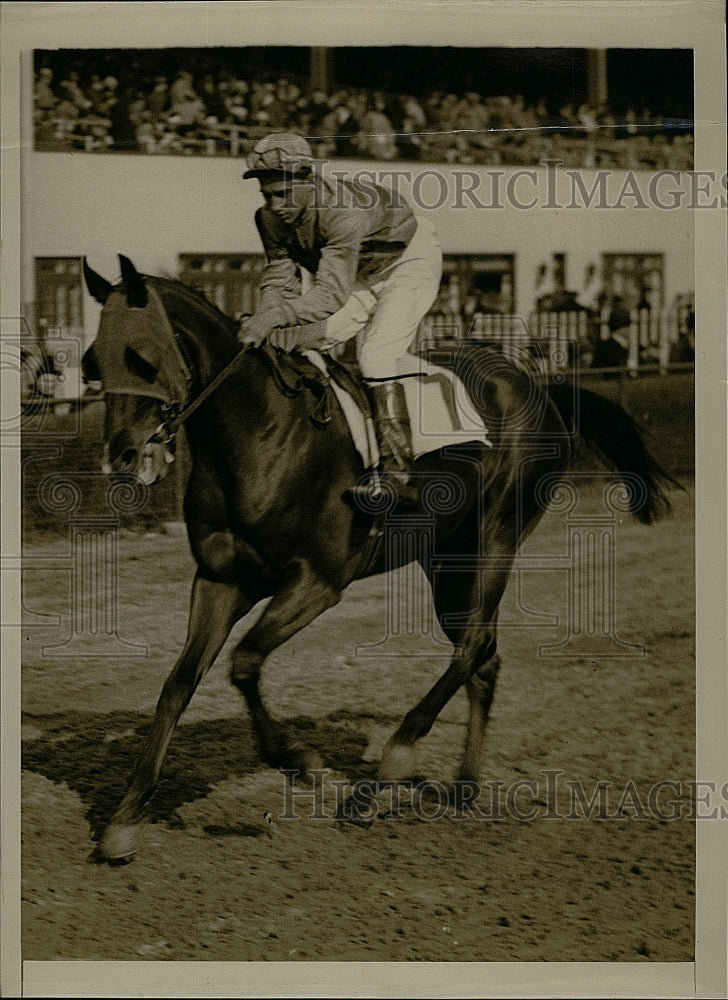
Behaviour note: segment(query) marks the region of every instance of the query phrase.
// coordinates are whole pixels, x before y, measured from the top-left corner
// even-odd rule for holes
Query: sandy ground
[[[366,830],[337,822],[331,816],[336,784],[375,775],[378,751],[397,723],[444,670],[450,651],[424,611],[388,640],[384,629],[390,597],[405,578],[367,580],[350,587],[342,602],[276,653],[265,666],[263,691],[272,712],[321,754],[325,769],[317,818],[312,793],[291,798],[282,775],[259,764],[244,704],[226,678],[225,651],[196,694],[172,741],[157,794],[148,807],[144,847],[131,864],[114,867],[93,862],[94,841],[119,800],[165,677],[182,645],[193,566],[183,537],[118,533],[118,637],[147,651],[138,657],[111,640],[101,652],[82,636],[76,649],[52,649],[72,634],[73,578],[69,541],[39,534],[26,545],[23,681],[22,943],[24,959],[349,961],[691,961],[694,935],[694,823],[686,816],[670,820],[669,799],[686,808],[685,783],[694,777],[693,493],[676,496],[673,518],[649,529],[625,517],[616,526],[616,635],[640,648],[590,643],[572,655],[547,655],[538,647],[559,642],[568,632],[567,524],[564,514],[549,513],[523,551],[528,566],[514,576],[502,605],[500,646],[503,662],[488,735],[481,814],[459,820],[449,809],[437,820],[440,784],[403,796],[399,818],[385,817],[387,795],[379,796],[380,813]],[[459,693],[418,748],[418,771],[433,782],[447,782],[455,773],[464,735],[466,697]],[[609,782],[606,819],[582,817],[567,782],[579,782],[590,795],[600,781]],[[669,791],[649,808],[649,789],[660,780],[679,782],[679,794]],[[424,589],[415,576],[402,604],[412,612]]]

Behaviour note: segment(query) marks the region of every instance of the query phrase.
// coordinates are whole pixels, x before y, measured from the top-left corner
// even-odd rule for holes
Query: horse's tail
[[[573,385],[549,385],[549,395],[570,431],[577,433],[592,453],[608,467],[618,472],[626,488],[630,512],[643,524],[652,524],[669,513],[670,503],[664,491],[671,488],[684,489],[656,461],[646,447],[639,426],[623,408],[614,402],[594,392],[580,388],[575,395]]]

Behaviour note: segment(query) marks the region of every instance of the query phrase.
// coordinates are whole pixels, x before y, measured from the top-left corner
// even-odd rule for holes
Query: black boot
[[[418,506],[418,493],[411,481],[414,461],[410,423],[403,386],[398,380],[370,383],[368,387],[374,411],[373,416],[380,456],[379,470],[368,482],[359,484],[346,491],[362,509],[367,509],[390,496],[396,498],[397,506],[412,508]]]

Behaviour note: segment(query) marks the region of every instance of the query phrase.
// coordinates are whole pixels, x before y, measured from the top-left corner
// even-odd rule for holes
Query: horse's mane
[[[203,292],[196,288],[173,278],[157,276],[147,276],[147,280],[152,282],[156,286],[176,292],[190,299],[209,313],[211,317],[226,326],[229,332],[233,333],[237,331],[238,325],[234,319],[226,314],[207,298]]]

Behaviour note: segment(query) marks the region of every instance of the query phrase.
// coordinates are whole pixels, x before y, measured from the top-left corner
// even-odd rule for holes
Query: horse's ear
[[[131,341],[127,346],[124,353],[125,364],[131,372],[150,384],[154,382],[161,368],[162,361],[159,346],[156,342],[148,338]]]
[[[147,303],[147,294],[143,276],[139,274],[130,259],[123,255],[118,254],[121,268],[121,273],[125,288],[128,304],[134,308],[144,308]]]
[[[93,343],[85,352],[82,358],[81,367],[83,379],[87,382],[101,382],[102,381]]]
[[[103,305],[106,301],[112,290],[112,284],[90,268],[85,257],[83,259],[83,272],[86,285],[89,292],[96,301]]]

